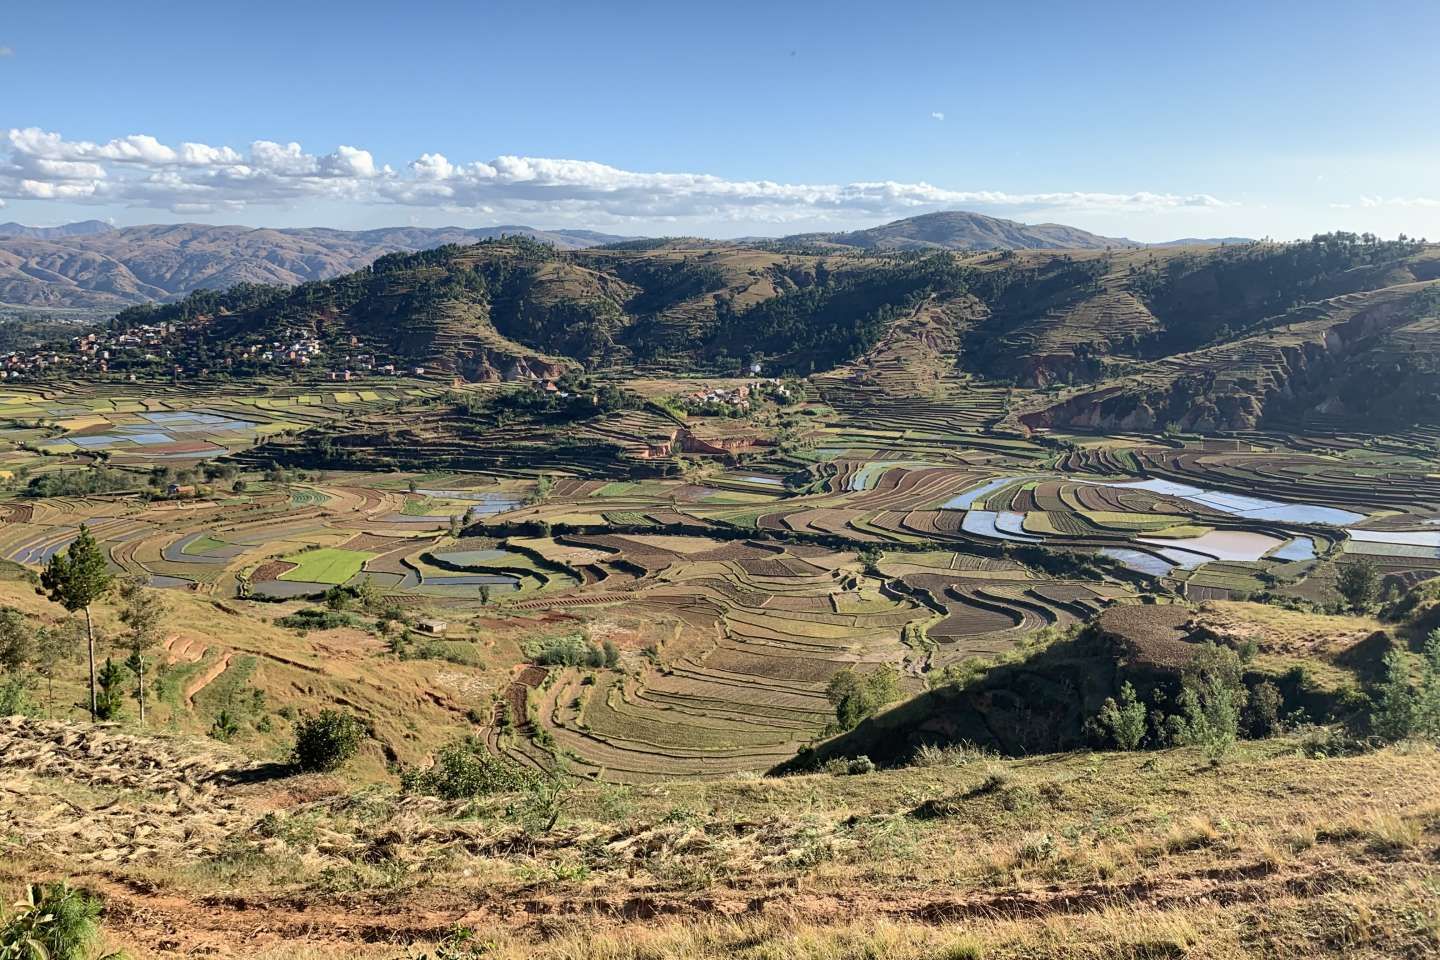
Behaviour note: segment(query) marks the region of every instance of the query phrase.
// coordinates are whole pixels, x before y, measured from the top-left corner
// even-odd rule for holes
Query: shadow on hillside
[[[296,768],[291,764],[272,761],[253,765],[247,767],[218,771],[210,778],[212,782],[225,786],[238,786],[259,784],[296,775]]]
[[[1084,721],[1095,713],[1117,685],[1117,658],[1112,646],[1089,630],[1074,639],[1057,642],[1023,661],[999,665],[963,688],[949,687],[928,691],[891,709],[773,769],[772,773],[794,772],[834,758],[866,755],[882,766],[906,763],[923,744],[939,746],[967,742],[1011,756],[1063,751],[1082,747]]]

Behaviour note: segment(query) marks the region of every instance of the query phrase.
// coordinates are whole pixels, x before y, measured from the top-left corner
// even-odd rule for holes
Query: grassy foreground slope
[[[8,840],[0,880],[7,888],[36,876],[66,876],[104,896],[111,939],[136,957],[399,958],[464,926],[484,948],[448,956],[573,957],[1421,957],[1440,947],[1434,863],[1440,852],[1440,806],[1433,793],[1440,757],[1433,748],[1392,748],[1355,757],[1315,759],[1296,738],[1245,745],[1220,766],[1189,749],[1142,754],[1081,753],[1005,761],[956,751],[932,765],[870,774],[577,789],[554,828],[526,828],[511,796],[464,805],[355,787],[320,775],[273,781],[236,754],[179,740],[131,738],[111,729],[11,719],[1,724],[0,827]]]

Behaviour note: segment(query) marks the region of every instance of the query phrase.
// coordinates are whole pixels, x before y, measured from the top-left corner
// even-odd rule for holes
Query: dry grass
[[[0,882],[61,873],[96,887],[111,902],[112,930],[137,956],[403,957],[405,944],[433,940],[457,922],[475,929],[492,957],[1041,957],[1403,956],[1435,941],[1434,858],[1440,854],[1440,807],[1433,798],[1440,753],[1428,747],[1325,760],[1307,759],[1288,741],[1244,744],[1218,769],[1190,749],[1144,755],[1086,754],[936,765],[861,776],[812,776],[576,789],[556,830],[533,835],[516,826],[515,797],[462,808],[377,788],[351,796],[339,782],[286,782],[222,791],[231,832],[90,866],[71,849],[64,832],[9,849]],[[77,775],[76,782],[10,776],[0,794],[4,831],[24,835],[23,811],[62,793],[96,829],[144,816],[152,794],[125,794]]]

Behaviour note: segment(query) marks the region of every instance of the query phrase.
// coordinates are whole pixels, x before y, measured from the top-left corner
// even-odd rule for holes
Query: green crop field
[[[279,575],[282,580],[304,581],[331,584],[342,584],[356,576],[365,562],[375,558],[376,554],[347,550],[323,548],[289,555],[284,559],[297,564],[295,568]]]

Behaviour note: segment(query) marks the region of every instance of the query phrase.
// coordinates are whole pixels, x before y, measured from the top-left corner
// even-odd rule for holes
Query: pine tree
[[[95,635],[90,606],[110,588],[112,580],[103,552],[86,526],[82,524],[77,537],[66,550],[52,556],[41,578],[42,590],[52,602],[58,603],[70,612],[85,611],[89,668],[90,712],[92,721],[97,718],[97,696],[95,654]]]
[[[1340,565],[1337,581],[1337,590],[1353,610],[1364,611],[1373,605],[1379,593],[1380,580],[1378,567],[1366,557]]]
[[[108,656],[98,675],[98,684],[99,690],[95,703],[96,716],[99,720],[106,721],[116,719],[120,714],[123,704],[123,695],[121,689],[123,678],[122,668],[114,663]]]
[[[34,668],[36,672],[46,683],[46,717],[51,717],[53,706],[53,681],[59,670],[60,665],[74,653],[76,639],[70,631],[64,628],[59,629],[42,627],[37,633],[35,639]]]
[[[140,723],[144,725],[146,721],[145,673],[148,653],[160,640],[164,606],[157,592],[146,588],[142,580],[133,578],[125,580],[121,587],[122,608],[120,618],[128,628],[124,643],[130,652],[125,664],[136,676],[136,698],[138,702]]]
[[[18,673],[31,663],[35,655],[35,632],[28,617],[18,609],[9,606],[0,608],[0,669],[7,673]]]

